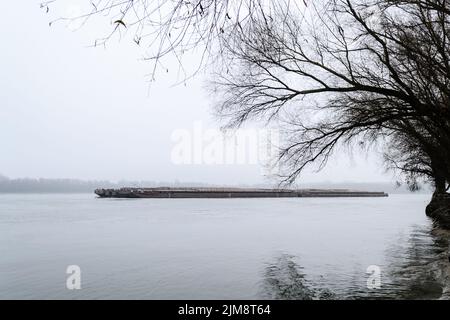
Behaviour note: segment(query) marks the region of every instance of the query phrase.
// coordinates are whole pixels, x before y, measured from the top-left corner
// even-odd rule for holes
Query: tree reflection
[[[389,290],[386,292],[387,298],[410,299],[432,299],[445,298],[446,289],[449,285],[449,262],[448,264],[449,233],[441,229],[422,226],[415,226],[413,231],[410,235],[405,248],[399,244],[390,248],[387,253],[389,263],[386,271],[388,279],[387,286]]]
[[[295,256],[283,254],[265,268],[263,284],[263,295],[267,298],[272,299],[295,300],[329,299],[335,297],[329,290],[317,288],[311,280],[307,280],[302,267],[295,262]]]
[[[386,257],[387,262],[382,268],[382,284],[380,289],[368,289],[366,285],[367,274],[329,275],[316,280],[312,275],[308,275],[304,268],[298,264],[299,258],[292,255],[283,254],[275,258],[273,262],[266,266],[263,273],[262,296],[269,299],[300,300],[327,299],[450,299],[450,264],[448,260],[450,232],[425,226],[415,226],[406,242],[398,241],[386,251]]]

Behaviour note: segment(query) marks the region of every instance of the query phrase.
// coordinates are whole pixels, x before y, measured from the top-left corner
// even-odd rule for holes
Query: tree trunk
[[[438,226],[446,229],[450,229],[450,194],[446,192],[446,179],[440,175],[435,177],[435,190],[432,197],[431,201],[426,208],[426,214],[433,219]]]
[[[439,175],[439,176],[435,178],[435,193],[439,194],[446,193],[446,180],[443,176]]]

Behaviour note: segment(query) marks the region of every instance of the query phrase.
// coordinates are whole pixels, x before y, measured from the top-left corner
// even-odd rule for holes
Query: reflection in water
[[[297,264],[294,256],[283,254],[272,264],[268,265],[265,271],[263,287],[263,297],[270,299],[297,300],[328,299],[333,299],[334,295],[327,289],[321,289],[316,287],[311,280],[307,280],[302,267]]]
[[[404,246],[400,241],[394,246],[390,248],[386,254],[387,263],[382,268],[382,284],[380,289],[368,289],[366,285],[367,275],[348,275],[344,283],[337,277],[332,276],[315,280],[313,276],[307,274],[304,268],[298,264],[299,259],[292,255],[282,254],[266,267],[263,275],[262,296],[271,299],[296,299],[300,300],[323,299],[450,299],[450,264],[448,259],[450,232],[421,226],[416,226]]]
[[[415,227],[408,240],[407,246],[403,247],[399,245],[391,248],[388,252],[388,257],[390,261],[389,265],[387,266],[388,286],[385,294],[386,298],[415,299],[449,299],[448,292],[450,268],[448,260],[449,249],[449,239],[450,233],[441,229],[422,226],[420,227]]]

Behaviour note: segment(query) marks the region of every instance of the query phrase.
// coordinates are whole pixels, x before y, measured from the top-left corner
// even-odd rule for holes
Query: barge
[[[109,189],[96,189],[95,192],[100,198],[270,198],[293,197],[387,197],[388,193],[382,192],[354,191],[345,189],[264,189],[234,188],[178,188],[161,187],[157,188],[131,188]]]

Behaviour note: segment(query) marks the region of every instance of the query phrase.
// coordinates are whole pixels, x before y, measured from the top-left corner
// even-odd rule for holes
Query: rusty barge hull
[[[98,189],[94,191],[100,198],[271,198],[316,197],[387,197],[388,193],[380,192],[356,191],[341,189],[255,189],[233,188],[121,188],[119,189]]]

